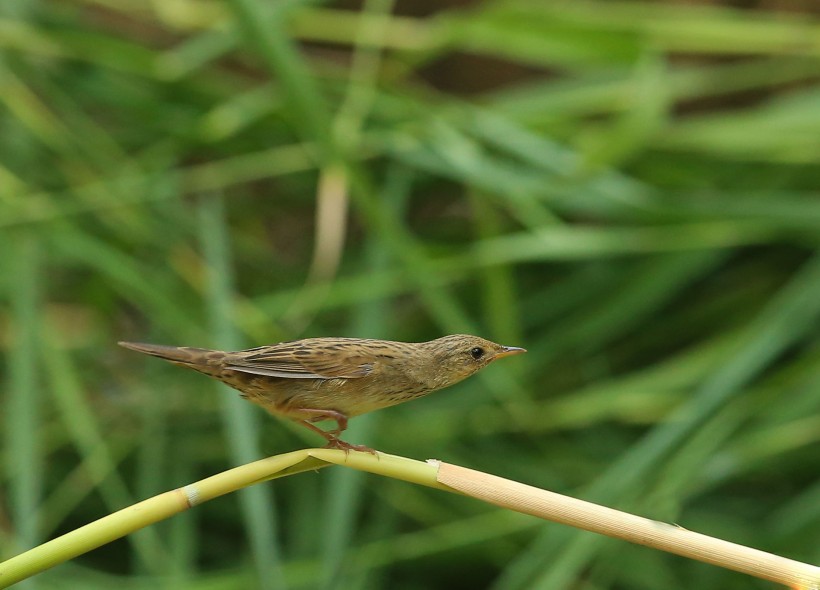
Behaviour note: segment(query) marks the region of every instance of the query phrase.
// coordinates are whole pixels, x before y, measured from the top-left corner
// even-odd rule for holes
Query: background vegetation
[[[341,335],[421,340],[468,331],[529,350],[444,393],[354,420],[347,439],[418,459],[434,457],[620,508],[805,561],[820,562],[820,199],[820,27],[816,2],[770,0],[702,3],[596,1],[447,3],[369,0],[363,5],[294,1],[5,0],[0,6],[0,325],[3,346],[0,553],[8,556],[135,501],[249,460],[322,442],[303,429],[274,420],[202,376],[117,348],[120,339],[236,349],[306,336]],[[545,523],[431,490],[337,469],[293,477],[211,503],[41,575],[28,588],[285,588],[762,588],[771,586],[709,566]]]

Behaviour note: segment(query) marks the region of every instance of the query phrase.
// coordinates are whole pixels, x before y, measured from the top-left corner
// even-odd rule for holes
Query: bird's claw
[[[346,454],[352,450],[361,452],[365,452],[376,455],[376,451],[373,449],[364,445],[359,445],[346,442],[338,438],[330,438],[324,448],[343,450]]]

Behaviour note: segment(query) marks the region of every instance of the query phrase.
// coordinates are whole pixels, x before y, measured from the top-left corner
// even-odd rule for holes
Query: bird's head
[[[446,387],[454,384],[472,375],[496,359],[526,352],[523,348],[503,346],[476,336],[459,334],[447,336],[425,343],[423,347],[434,364],[432,372],[435,377],[437,388]]]

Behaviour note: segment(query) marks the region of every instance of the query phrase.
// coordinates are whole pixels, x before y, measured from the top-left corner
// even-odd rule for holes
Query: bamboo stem
[[[241,466],[148,499],[109,515],[0,563],[0,588],[4,588],[121,537],[207,501],[250,485],[336,464],[417,484],[466,495],[509,509],[677,554],[783,584],[797,590],[820,590],[820,568],[686,530],[680,527],[647,519],[484,473],[437,461],[422,462],[391,455],[323,449],[306,449],[268,458]]]
[[[578,528],[658,549],[782,584],[798,590],[817,590],[820,586],[820,568],[810,565],[687,530],[681,527],[645,518],[455,465],[440,463],[437,480],[462,493],[498,506]]]

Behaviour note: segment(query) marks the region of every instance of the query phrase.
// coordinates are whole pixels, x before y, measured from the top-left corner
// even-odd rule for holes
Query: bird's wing
[[[315,379],[358,378],[366,376],[372,371],[375,357],[344,342],[335,340],[317,344],[307,345],[299,341],[243,351],[232,358],[226,360],[226,368],[243,372],[283,378],[300,379]]]

